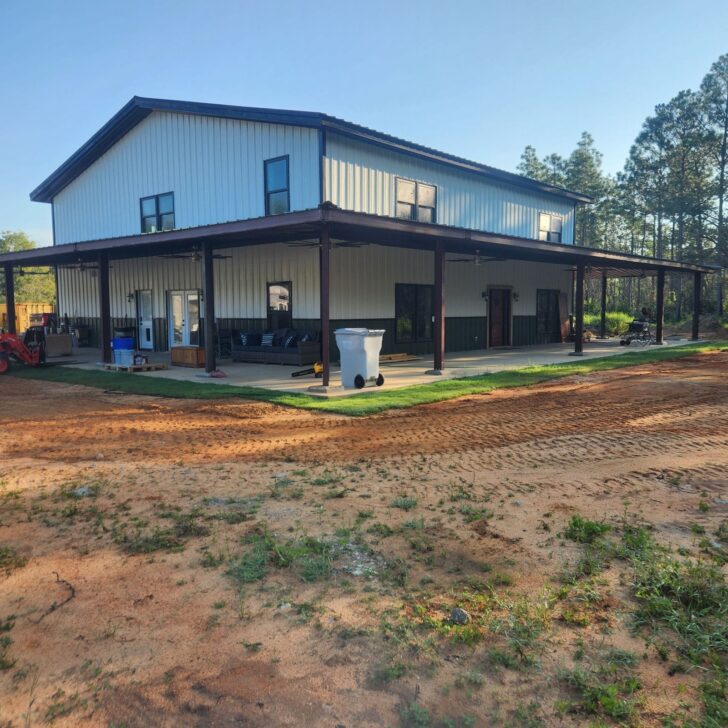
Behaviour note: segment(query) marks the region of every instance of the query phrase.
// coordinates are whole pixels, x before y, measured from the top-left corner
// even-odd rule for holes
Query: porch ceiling
[[[441,225],[436,225],[343,210],[327,203],[318,208],[280,215],[170,231],[60,245],[0,255],[0,264],[19,266],[59,265],[96,260],[100,252],[107,252],[110,259],[152,256],[189,251],[205,241],[219,249],[242,246],[317,239],[323,227],[328,227],[332,241],[385,245],[433,251],[438,240],[443,243],[447,252],[491,258],[560,264],[572,267],[581,264],[587,266],[587,275],[601,276],[603,271],[610,277],[651,275],[660,270],[679,273],[712,273],[719,269],[715,266],[697,265],[564,244],[558,244]]]

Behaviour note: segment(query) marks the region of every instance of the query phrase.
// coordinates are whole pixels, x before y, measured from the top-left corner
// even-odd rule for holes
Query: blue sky
[[[322,111],[472,159],[513,171],[525,144],[534,144],[540,153],[571,151],[582,130],[591,131],[610,171],[618,171],[646,114],[684,88],[696,88],[712,62],[728,49],[728,2],[724,0],[612,0],[608,2],[513,0],[509,2],[454,0],[371,0],[360,3],[292,0],[120,0],[0,0],[0,230],[24,230],[41,244],[51,243],[50,205],[29,202],[28,193],[72,153],[134,94],[235,104]]]

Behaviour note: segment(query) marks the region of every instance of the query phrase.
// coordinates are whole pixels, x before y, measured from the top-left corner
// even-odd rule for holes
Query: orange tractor
[[[43,335],[36,333],[30,336],[26,335],[25,340],[14,334],[0,333],[0,375],[7,373],[9,369],[11,359],[19,363],[31,366],[39,366],[45,363],[45,341]]]

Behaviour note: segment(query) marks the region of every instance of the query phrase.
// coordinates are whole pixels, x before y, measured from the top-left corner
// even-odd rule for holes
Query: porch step
[[[103,369],[108,371],[127,372],[129,373],[165,370],[168,368],[165,364],[159,363],[152,363],[137,365],[123,365],[110,363],[108,364],[99,364]]]

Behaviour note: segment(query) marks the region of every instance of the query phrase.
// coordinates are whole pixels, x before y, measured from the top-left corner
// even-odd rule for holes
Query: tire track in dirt
[[[82,387],[69,387],[69,409],[77,408],[79,395],[83,404],[73,417],[61,407],[38,416],[46,391],[63,391],[64,386],[14,379],[5,380],[3,393],[17,416],[0,418],[7,437],[1,447],[6,457],[40,457],[52,461],[135,458],[151,462],[175,457],[188,462],[216,459],[222,461],[291,459],[302,462],[321,462],[445,453],[458,455],[456,470],[475,473],[486,469],[555,467],[572,458],[594,463],[615,458],[637,458],[675,452],[697,455],[728,448],[728,388],[725,384],[728,367],[728,353],[720,352],[662,364],[570,378],[527,388],[500,391],[366,418],[348,418],[287,409],[259,403],[176,400],[118,396]]]

